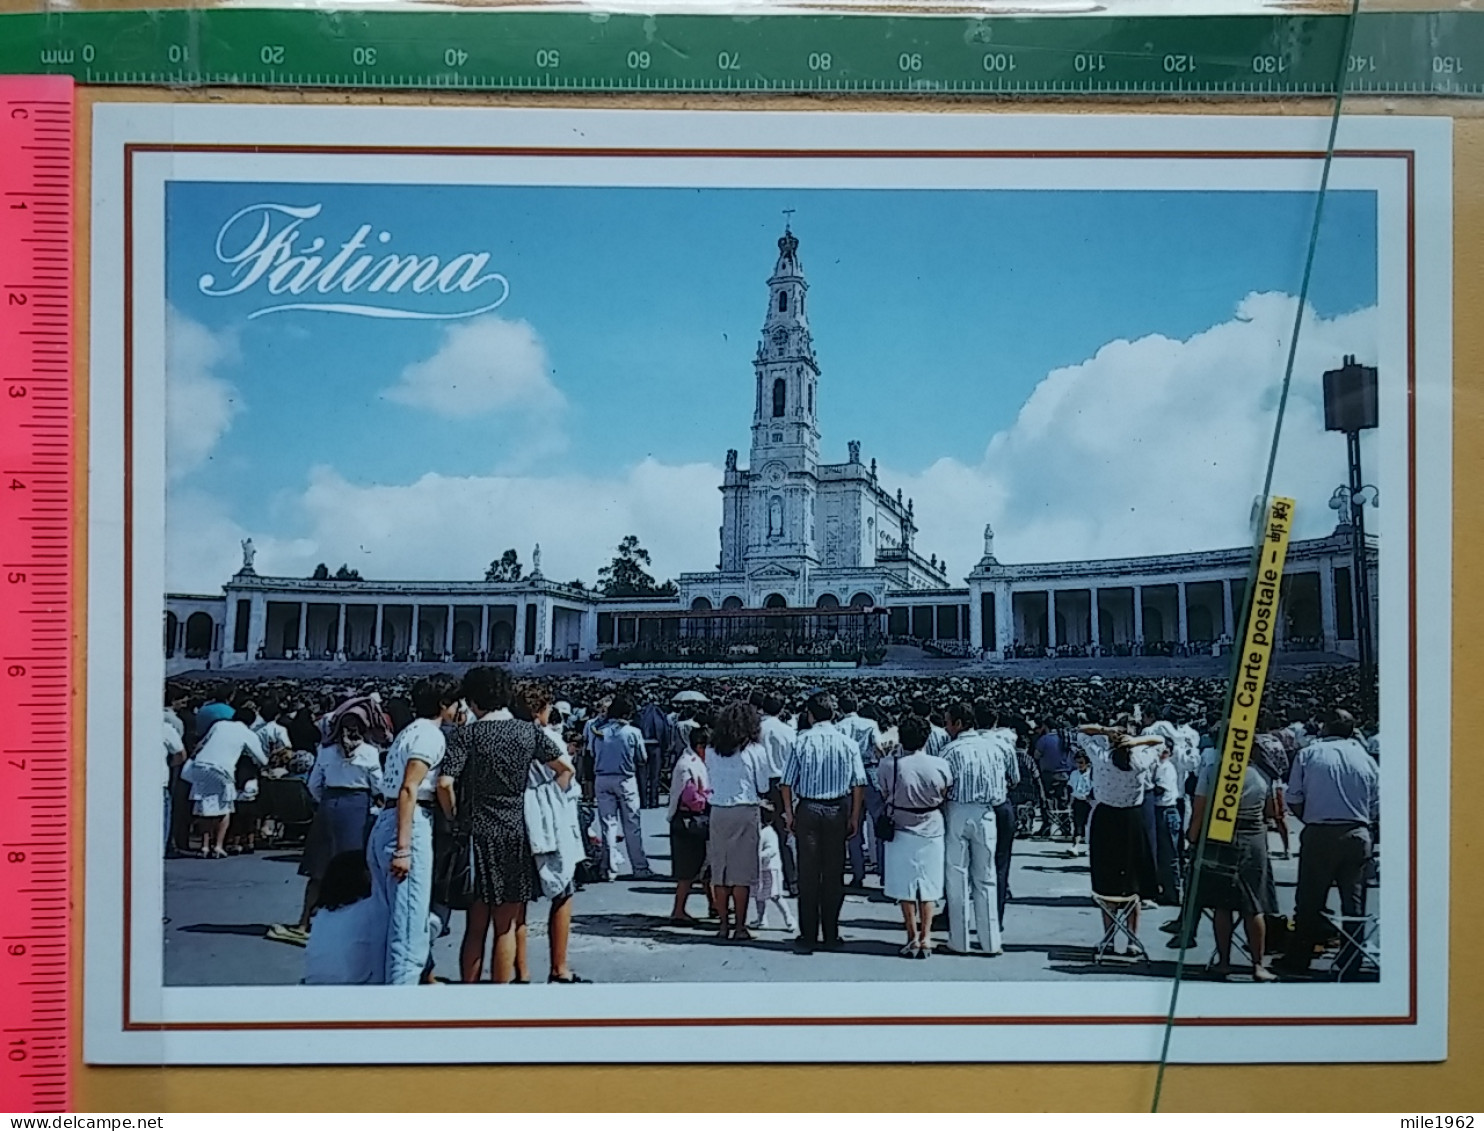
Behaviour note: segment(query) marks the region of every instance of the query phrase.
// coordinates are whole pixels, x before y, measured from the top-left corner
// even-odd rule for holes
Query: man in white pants
[[[945,722],[951,740],[941,755],[949,764],[952,781],[945,810],[946,828],[946,891],[949,919],[949,950],[962,955],[970,952],[969,929],[971,910],[980,949],[994,956],[1003,953],[997,903],[995,806],[1004,802],[1008,795],[1008,769],[1004,763],[1003,745],[976,729],[973,705],[958,701],[947,708]]]
[[[618,829],[621,823],[623,846],[634,878],[645,879],[652,875],[642,843],[638,773],[647,756],[643,735],[632,723],[633,705],[626,697],[617,696],[610,705],[605,718],[596,723],[589,732],[595,773],[595,797],[612,874],[617,877],[625,873],[618,843]]]

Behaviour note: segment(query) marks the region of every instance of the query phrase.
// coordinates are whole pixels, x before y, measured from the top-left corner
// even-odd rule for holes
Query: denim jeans
[[[1178,906],[1182,903],[1181,885],[1180,852],[1179,848],[1182,831],[1182,820],[1176,805],[1156,806],[1156,867],[1160,902],[1172,906]]]
[[[866,768],[868,779],[864,792],[863,816],[855,836],[849,840],[847,847],[852,882],[859,886],[867,873],[866,858],[868,848],[873,859],[875,873],[884,876],[884,848],[876,840],[874,833],[874,819],[885,811],[885,801],[878,787],[878,768],[874,764]]]
[[[390,867],[397,836],[397,811],[394,804],[382,811],[373,826],[367,848],[368,865],[372,880],[372,899],[376,904],[379,922],[385,922],[386,940],[382,985],[417,985],[426,967],[431,948],[430,919],[433,871],[432,817],[428,809],[418,806],[414,814],[410,844],[410,871],[405,879],[398,881],[391,876]]]

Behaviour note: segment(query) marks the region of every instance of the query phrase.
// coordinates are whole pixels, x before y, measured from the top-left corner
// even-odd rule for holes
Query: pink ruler
[[[76,752],[71,746],[74,441],[72,370],[72,235],[74,103],[70,77],[0,77],[0,1112],[66,1110],[70,1100],[69,930],[72,916],[70,776]]]

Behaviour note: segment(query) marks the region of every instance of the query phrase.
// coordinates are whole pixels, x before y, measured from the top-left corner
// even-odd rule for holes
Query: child
[[[1092,801],[1092,780],[1089,757],[1079,750],[1074,756],[1075,768],[1069,777],[1068,784],[1070,792],[1073,828],[1072,850],[1074,855],[1083,855],[1087,854],[1086,832]]]
[[[759,806],[761,827],[759,837],[759,876],[757,885],[753,888],[755,916],[752,926],[757,929],[765,929],[767,911],[770,905],[778,908],[783,917],[785,927],[790,934],[796,931],[796,924],[791,910],[784,898],[784,882],[779,837],[772,823],[773,814],[771,807],[765,803]]]
[[[330,860],[320,887],[316,911],[306,947],[304,984],[316,985],[371,984],[384,961],[386,942],[385,922],[378,922],[375,902],[370,899],[371,881],[364,851],[345,851]]]

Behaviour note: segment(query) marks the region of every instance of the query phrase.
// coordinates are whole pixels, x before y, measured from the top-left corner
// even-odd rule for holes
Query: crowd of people
[[[301,778],[315,803],[299,870],[306,883],[299,921],[273,925],[269,938],[307,948],[305,981],[400,984],[433,981],[432,944],[464,912],[460,981],[528,982],[527,907],[548,900],[551,982],[582,983],[566,959],[576,893],[584,881],[652,876],[642,843],[641,809],[666,808],[675,892],[670,922],[745,943],[770,915],[782,919],[800,953],[839,949],[842,896],[874,873],[903,916],[903,958],[1001,951],[1015,836],[1069,833],[1073,852],[1089,855],[1091,893],[1179,908],[1196,872],[1195,906],[1211,910],[1221,978],[1228,975],[1235,922],[1243,923],[1255,980],[1273,979],[1265,957],[1281,949],[1280,971],[1302,974],[1334,929],[1323,913],[1330,889],[1338,887],[1342,916],[1364,916],[1367,872],[1379,823],[1377,730],[1356,668],[1333,666],[1270,684],[1230,843],[1206,842],[1198,871],[1190,866],[1217,778],[1216,736],[1226,682],[1198,677],[871,677],[813,683],[782,673],[746,678],[564,676],[516,683],[505,667],[475,666],[459,677],[445,671],[417,680],[179,682],[166,686],[165,851],[213,858],[249,851],[276,815],[257,806],[262,778]],[[1284,939],[1271,937],[1278,910],[1267,839],[1276,830],[1286,853],[1290,811],[1303,821],[1296,912]],[[1195,917],[1174,915],[1164,926],[1177,947]],[[699,893],[705,917],[690,914]]]

